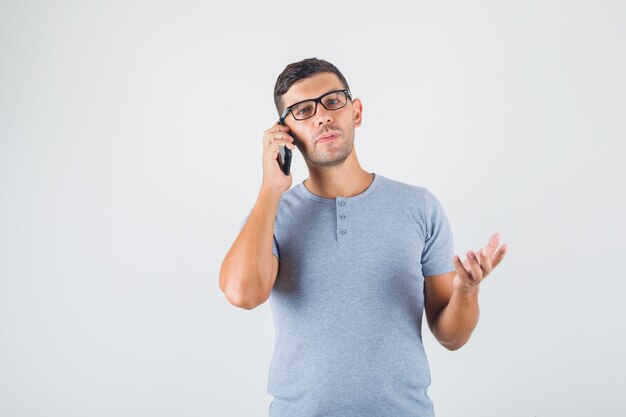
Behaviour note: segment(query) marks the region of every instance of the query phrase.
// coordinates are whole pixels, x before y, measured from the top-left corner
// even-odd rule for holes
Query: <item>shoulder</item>
[[[422,203],[429,197],[430,191],[424,186],[409,183],[381,176],[380,179],[380,187],[388,197],[406,199],[413,202]]]

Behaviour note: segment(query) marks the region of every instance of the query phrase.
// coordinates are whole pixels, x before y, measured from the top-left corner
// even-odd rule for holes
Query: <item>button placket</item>
[[[346,200],[341,198],[337,198],[337,238],[339,242],[345,239],[348,231],[348,227],[346,218],[347,204]]]

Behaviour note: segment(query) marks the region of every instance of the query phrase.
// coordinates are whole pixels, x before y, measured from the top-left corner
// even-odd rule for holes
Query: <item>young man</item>
[[[362,125],[362,102],[352,97],[344,76],[329,62],[314,58],[289,64],[277,79],[274,99],[279,116],[284,117],[284,126],[277,122],[263,134],[263,182],[255,205],[242,224],[241,230],[223,262],[220,272],[220,287],[231,304],[250,310],[270,299],[275,323],[275,349],[269,373],[268,392],[274,399],[270,407],[270,417],[434,416],[434,408],[427,392],[431,379],[421,334],[422,312],[426,312],[427,323],[435,337],[446,349],[457,350],[467,342],[478,321],[478,285],[504,257],[506,245],[499,246],[499,234],[494,234],[485,248],[469,254],[463,263],[453,252],[453,237],[441,203],[427,188],[406,184],[366,171],[360,166],[354,145],[356,127]],[[277,161],[280,145],[298,149],[308,166],[309,178],[292,188],[292,175],[284,175]]]

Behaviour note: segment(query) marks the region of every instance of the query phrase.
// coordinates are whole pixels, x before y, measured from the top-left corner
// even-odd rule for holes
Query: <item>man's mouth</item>
[[[317,141],[317,143],[320,143],[329,141],[333,140],[337,138],[339,134],[335,132],[329,132],[320,137]]]

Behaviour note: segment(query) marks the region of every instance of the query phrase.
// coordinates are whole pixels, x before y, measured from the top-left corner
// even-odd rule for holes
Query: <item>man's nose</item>
[[[328,124],[332,123],[333,120],[331,115],[331,111],[325,109],[322,105],[318,105],[317,111],[315,117],[315,123],[317,126],[321,126],[325,123]]]

